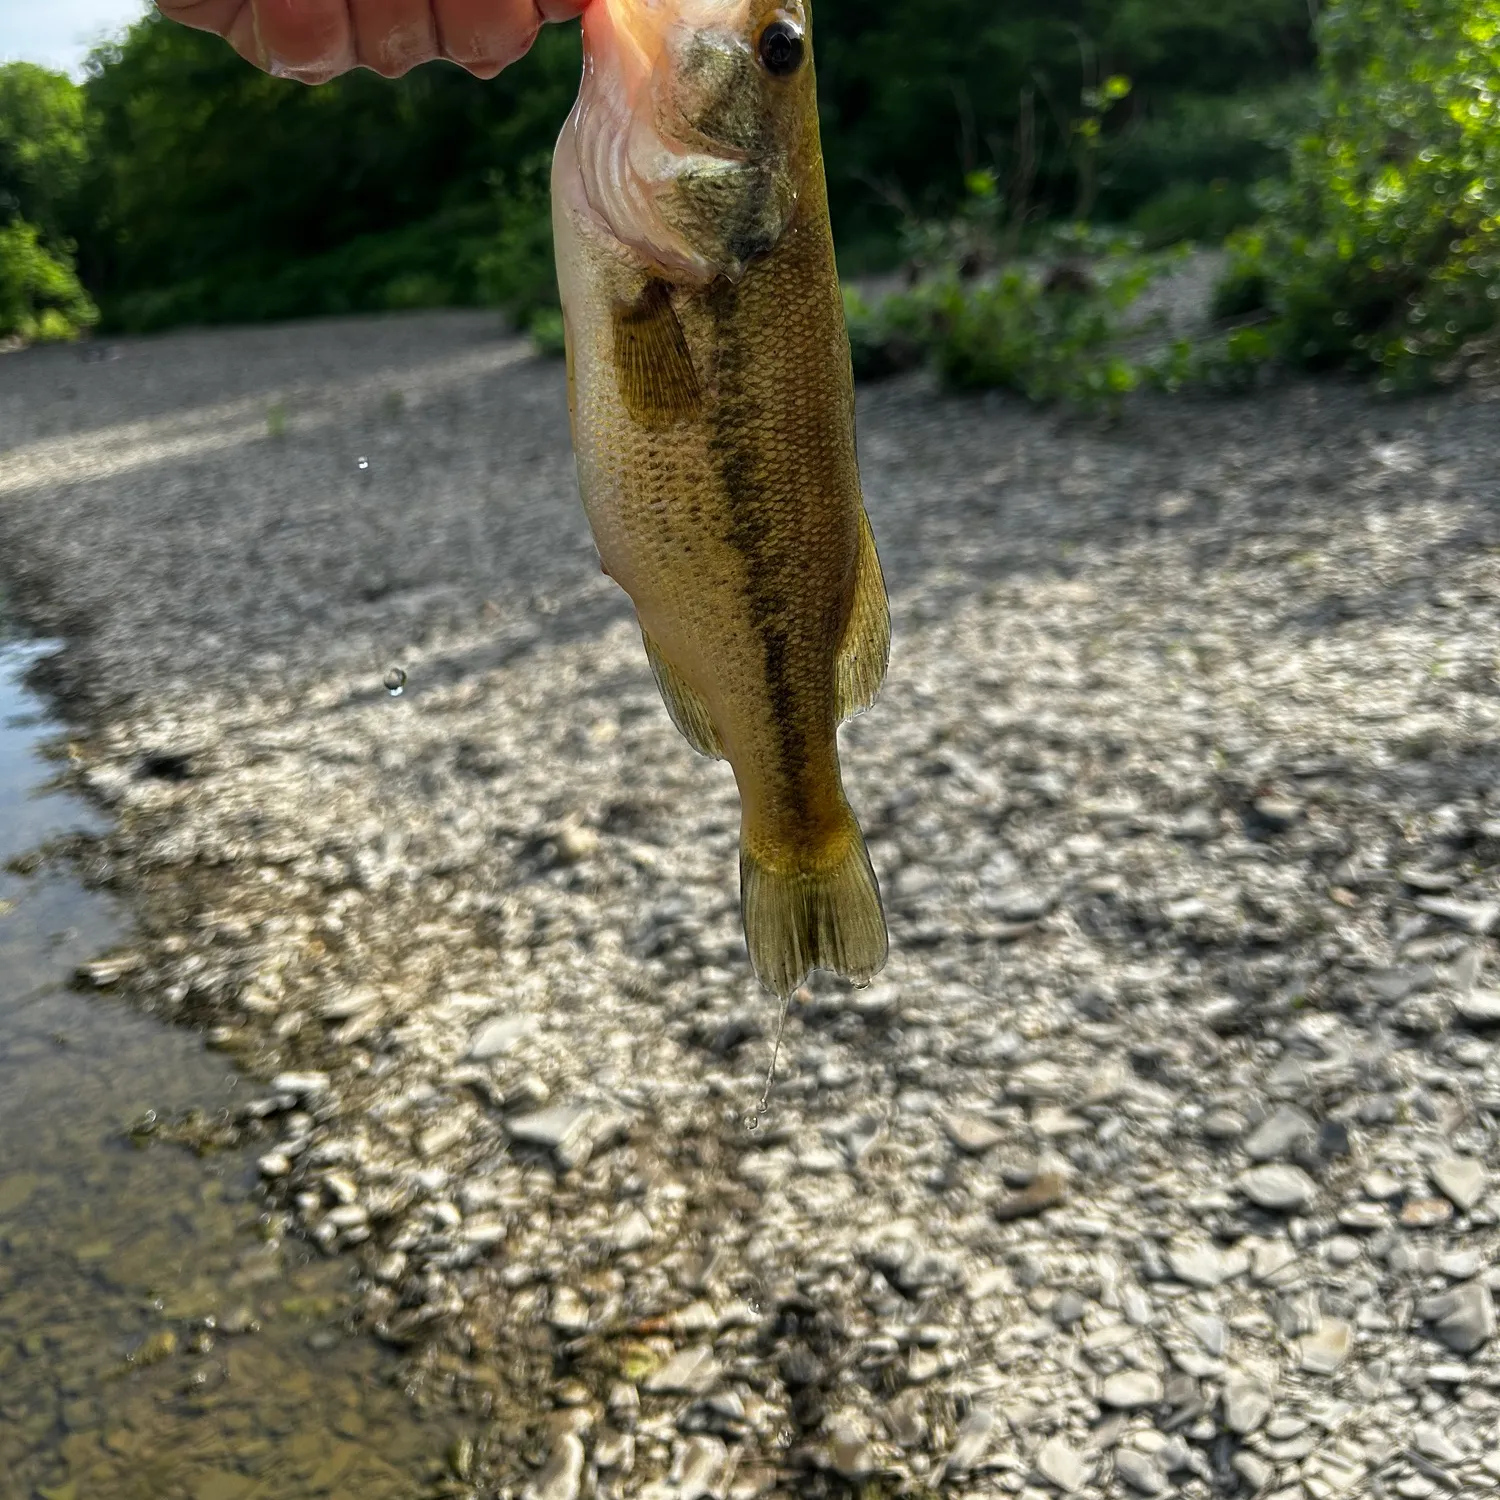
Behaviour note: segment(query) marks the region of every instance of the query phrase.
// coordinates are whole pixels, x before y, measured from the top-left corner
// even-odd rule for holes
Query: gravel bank
[[[659,707],[632,625],[595,561],[572,486],[562,373],[464,314],[120,343],[104,361],[48,350],[0,360],[0,566],[33,622],[68,639],[48,679],[87,727],[80,774],[118,823],[87,860],[90,876],[133,893],[141,948],[97,977],[210,1034],[268,1085],[234,1128],[257,1135],[281,1225],[358,1261],[369,1325],[410,1348],[414,1378],[493,1417],[471,1470],[489,1490],[534,1500],[787,1494],[1418,1496],[1499,1489],[1499,993],[1492,975],[1500,916],[1500,418],[1479,394],[1390,406],[1330,383],[1219,403],[1143,400],[1111,431],[993,400],[948,401],[911,379],[862,394],[863,466],[896,614],[895,665],[879,706],[845,731],[846,769],[892,912],[893,961],[870,991],[820,984],[794,1009],[770,1119],[748,1133],[775,1007],[748,979],[737,922],[733,782],[686,750]]]

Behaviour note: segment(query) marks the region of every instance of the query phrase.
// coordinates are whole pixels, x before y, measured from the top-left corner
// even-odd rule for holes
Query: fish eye
[[[761,64],[772,76],[780,78],[790,77],[800,69],[804,61],[806,50],[803,32],[796,23],[788,19],[777,19],[770,22],[761,33],[757,45],[757,51]]]

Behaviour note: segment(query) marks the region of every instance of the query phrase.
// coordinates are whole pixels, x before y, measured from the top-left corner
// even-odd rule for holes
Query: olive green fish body
[[[841,785],[836,738],[840,720],[870,704],[884,671],[889,639],[885,593],[858,482],[849,351],[834,261],[809,64],[785,87],[800,94],[801,108],[783,108],[783,155],[768,168],[754,166],[717,195],[704,268],[672,263],[670,251],[624,243],[617,227],[595,206],[586,122],[576,112],[558,147],[554,187],[556,242],[569,350],[571,404],[583,499],[604,567],[633,600],[668,710],[696,748],[730,761],[742,799],[742,884],[747,937],[758,974],[776,991],[788,994],[816,966],[866,980],[885,961],[886,931],[868,855]],[[751,37],[787,14],[750,4],[740,31]],[[741,109],[740,135],[755,135],[754,111]],[[684,235],[686,262],[706,236]]]

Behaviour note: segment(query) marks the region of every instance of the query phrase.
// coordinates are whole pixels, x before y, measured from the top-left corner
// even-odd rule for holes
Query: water
[[[351,1282],[349,1265],[277,1239],[254,1197],[254,1164],[241,1152],[199,1157],[160,1140],[134,1146],[126,1129],[147,1110],[224,1109],[247,1087],[198,1037],[139,1015],[122,1002],[69,990],[73,969],[128,937],[124,914],[45,864],[31,875],[0,871],[0,1492],[9,1500],[403,1500],[452,1492],[444,1457],[470,1429],[455,1413],[422,1416],[399,1384],[393,1358],[372,1341],[343,1330]],[[0,639],[0,866],[54,835],[96,822],[77,798],[46,789],[60,767],[45,756],[60,734],[19,680],[41,649]]]

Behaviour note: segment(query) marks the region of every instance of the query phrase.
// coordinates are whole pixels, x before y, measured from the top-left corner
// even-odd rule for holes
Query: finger
[[[433,10],[444,55],[480,77],[492,77],[524,54],[535,39],[541,23],[534,0],[433,0]]]
[[[574,19],[586,9],[590,0],[536,0],[537,8],[545,22],[561,22]]]
[[[439,32],[429,0],[349,0],[357,55],[360,64],[390,78],[399,77],[415,66],[442,56]]]
[[[357,59],[347,0],[251,0],[246,9],[252,12],[254,37],[261,54],[253,60],[276,73],[310,82],[322,81],[356,65]]]
[[[194,28],[209,31],[227,37],[241,12],[247,8],[247,0],[158,0],[158,9],[166,18]]]

